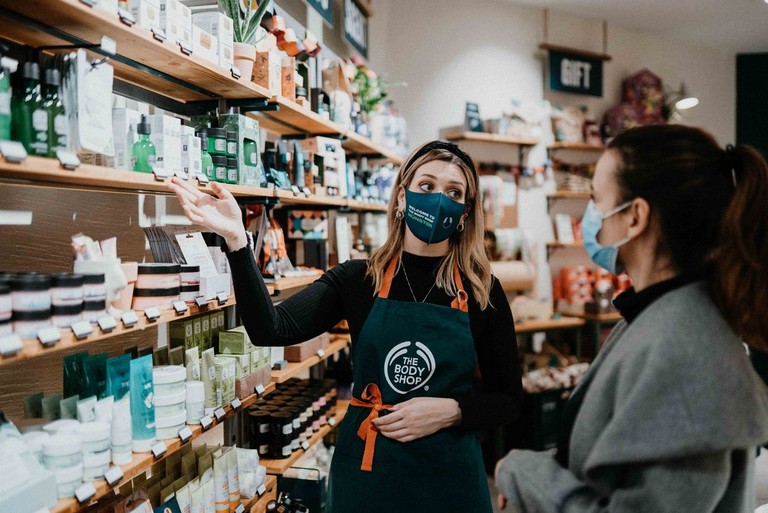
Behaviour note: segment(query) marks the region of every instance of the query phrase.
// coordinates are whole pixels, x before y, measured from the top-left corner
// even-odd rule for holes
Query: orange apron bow
[[[372,421],[378,418],[380,411],[392,409],[394,405],[386,405],[382,404],[382,396],[379,388],[375,383],[370,383],[365,388],[361,396],[362,400],[353,397],[351,401],[352,406],[371,409],[371,411],[365,420],[361,424],[357,433],[360,438],[365,441],[365,446],[361,468],[362,471],[372,472],[372,467],[375,447],[375,443],[378,432]]]

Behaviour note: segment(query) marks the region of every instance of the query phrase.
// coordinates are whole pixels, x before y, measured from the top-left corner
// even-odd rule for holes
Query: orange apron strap
[[[460,275],[457,263],[454,268],[454,282],[457,289],[457,295],[454,299],[451,304],[451,308],[459,309],[463,312],[468,313],[468,295],[464,289],[462,281]]]
[[[382,396],[380,390],[376,384],[370,382],[363,391],[361,400],[353,397],[350,404],[353,406],[371,409],[371,412],[361,424],[357,433],[359,438],[365,441],[365,445],[361,467],[361,471],[371,472],[372,470],[376,439],[378,432],[372,421],[379,417],[379,411],[392,409],[393,405],[386,405],[382,404]]]
[[[378,297],[383,299],[387,299],[389,295],[391,286],[395,273],[397,267],[398,257],[399,256],[395,255],[389,264],[384,276],[384,279]]]

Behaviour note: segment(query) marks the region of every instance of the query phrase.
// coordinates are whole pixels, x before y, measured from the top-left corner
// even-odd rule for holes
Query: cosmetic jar
[[[86,300],[83,304],[83,310],[82,315],[83,319],[88,321],[93,324],[97,323],[99,318],[106,316],[106,300],[90,301]]]
[[[152,306],[156,306],[162,310],[171,310],[173,302],[179,300],[180,294],[180,287],[175,287],[166,289],[134,289],[134,296],[132,302],[132,309],[137,310],[143,310]]]
[[[82,320],[83,304],[82,302],[78,304],[66,306],[53,306],[52,311],[52,317],[51,321],[54,326],[63,329],[67,329],[71,327],[71,325]]]
[[[48,309],[41,311],[13,312],[13,331],[23,339],[33,339],[37,337],[37,332],[41,329],[51,327],[51,311],[49,307]]]
[[[63,468],[55,471],[58,495],[59,499],[63,499],[73,497],[75,494],[75,490],[82,484],[83,472],[83,466],[81,462],[80,464],[66,468]]]
[[[208,152],[212,157],[219,156],[226,156],[227,152],[227,130],[220,128],[206,128],[208,139]],[[215,166],[215,159],[214,164]]]
[[[83,302],[84,290],[83,292],[84,280],[84,276],[79,274],[66,273],[51,274],[51,287],[52,305],[55,307],[66,307],[79,305]]]
[[[233,131],[226,131],[226,155],[231,158],[237,158],[237,149],[238,143],[237,136],[237,132]]]
[[[84,274],[83,277],[84,281],[83,288],[83,299],[85,302],[94,301],[106,301],[106,293],[105,276],[102,272],[97,274]]]
[[[178,437],[178,432],[186,425],[187,411],[183,411],[176,416],[160,419],[162,418],[156,418],[155,422],[156,426],[156,438],[159,440],[170,440]]]
[[[213,166],[214,180],[221,183],[226,183],[228,177],[227,168],[227,160],[226,156],[222,155],[213,155],[212,158]]]
[[[174,417],[183,412],[186,413],[186,391],[182,390],[181,392],[169,395],[155,395],[154,398],[155,414],[156,420]]]
[[[30,451],[37,459],[42,466],[43,462],[43,444],[51,435],[45,431],[33,431],[22,434],[22,437],[26,445]]]
[[[90,422],[88,423],[82,423],[76,427],[74,432],[80,439],[82,443],[82,450],[84,454],[99,453],[109,449],[111,445],[111,424],[104,422]]]
[[[79,437],[73,434],[57,434],[50,437],[43,442],[43,460],[45,468],[49,470],[58,470],[82,465],[82,443]],[[81,473],[79,479],[83,478]]]
[[[49,423],[43,426],[43,430],[51,435],[62,434],[74,434],[76,429],[80,424],[79,420],[71,419],[60,419]]]
[[[154,367],[152,372],[153,376],[154,395],[156,401],[159,397],[168,396],[175,396],[186,393],[185,383],[186,377],[186,367],[179,365],[173,366],[164,366]],[[183,398],[181,402],[185,402]]]
[[[181,265],[177,264],[161,263],[145,263],[138,265],[138,269],[137,280],[135,286],[136,289],[168,289],[178,287],[182,284],[180,276],[181,269]]]
[[[238,162],[237,158],[226,158],[227,162],[226,166],[227,172],[227,183],[234,184],[238,184]]]
[[[51,305],[50,276],[37,273],[24,273],[15,275],[11,278],[10,285],[11,283],[12,308],[13,312],[33,312],[50,311]]]

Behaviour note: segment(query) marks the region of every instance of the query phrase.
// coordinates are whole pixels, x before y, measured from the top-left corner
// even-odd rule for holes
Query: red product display
[[[601,268],[591,268],[581,265],[563,267],[553,281],[553,298],[560,311],[576,313],[605,313],[614,312],[612,301],[617,295],[631,287],[631,281],[627,275],[614,276]]]

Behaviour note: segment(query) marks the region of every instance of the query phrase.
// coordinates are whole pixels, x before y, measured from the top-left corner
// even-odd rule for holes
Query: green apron
[[[467,312],[467,295],[462,289],[457,269],[454,274],[459,294],[450,307],[424,303],[403,302],[387,299],[397,263],[395,259],[389,265],[381,291],[355,344],[353,358],[354,398],[341,427],[330,471],[327,513],[490,513],[492,509],[479,441],[474,433],[454,428],[445,429],[415,441],[403,443],[378,434],[370,423],[371,418],[387,414],[387,407],[417,397],[456,398],[470,394],[473,374],[476,364],[476,355]]]

